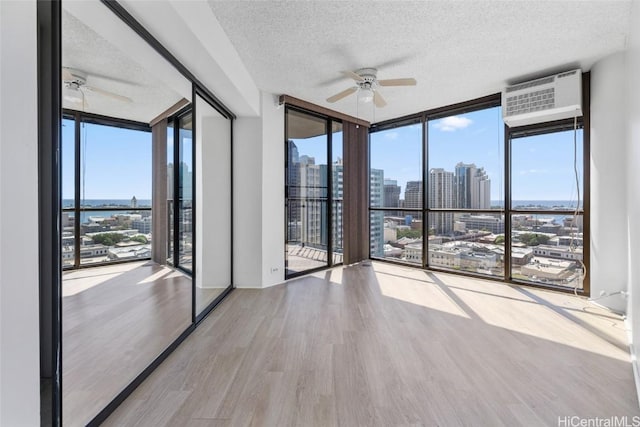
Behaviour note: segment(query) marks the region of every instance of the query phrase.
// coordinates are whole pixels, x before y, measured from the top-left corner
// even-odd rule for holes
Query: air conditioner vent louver
[[[512,86],[506,88],[507,92],[510,92],[522,90],[535,86],[543,85],[544,84],[552,83],[555,77],[556,76],[551,76],[549,77],[532,81]]]
[[[581,70],[572,70],[567,72],[522,83],[505,88],[502,93],[503,119],[508,126],[512,127],[563,119],[582,115],[581,104]]]
[[[507,115],[511,116],[555,108],[555,92],[554,88],[548,88],[546,89],[526,93],[515,96],[508,97],[506,106],[507,110]]]

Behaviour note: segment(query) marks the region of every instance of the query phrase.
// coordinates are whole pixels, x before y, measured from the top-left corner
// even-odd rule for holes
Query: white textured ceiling
[[[71,103],[63,98],[63,107],[108,116],[143,122],[147,123],[172,106],[184,97],[191,99],[190,83],[143,41],[117,17],[98,2],[81,2],[71,1],[63,2],[62,25],[62,63],[64,67],[70,67],[87,73],[86,85],[131,98],[131,103],[89,91],[84,91],[86,104]]]
[[[577,67],[587,71],[599,59],[624,48],[629,27],[630,1],[430,1],[410,2],[388,1],[260,1],[246,2],[209,0],[209,4],[259,89],[276,94],[286,94],[369,120],[381,121],[498,92],[506,84]],[[353,85],[353,81],[340,75],[340,70],[354,70],[363,67],[378,67],[378,79],[416,77],[417,87],[384,87],[381,92],[388,102],[387,106],[372,112],[370,104],[358,107],[354,95],[332,104],[325,102],[326,98]]]

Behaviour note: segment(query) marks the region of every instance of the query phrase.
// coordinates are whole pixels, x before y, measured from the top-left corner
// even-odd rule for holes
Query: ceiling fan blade
[[[83,110],[89,107],[90,106],[86,99],[86,98],[82,92],[82,90],[77,90],[82,93],[82,98],[71,98],[63,97],[63,105],[71,104],[72,105]],[[70,108],[74,109],[76,108],[72,107]]]
[[[401,78],[399,79],[392,79],[378,80],[378,84],[381,86],[415,86],[417,83],[416,79],[412,78]]]
[[[384,99],[381,94],[377,91],[374,91],[374,93],[373,100],[376,107],[381,108],[387,105],[386,101]]]
[[[349,77],[358,82],[361,82],[365,80],[363,77],[354,72],[350,71],[342,71],[342,75],[343,74],[348,77]]]
[[[105,90],[90,86],[83,86],[83,88],[89,91],[93,92],[122,101],[123,102],[131,103],[132,101],[131,99],[125,96],[116,94]]]
[[[75,80],[75,79],[72,73],[65,67],[63,67],[62,70],[62,77],[63,81],[71,81]]]
[[[327,98],[326,102],[332,103],[337,101],[347,96],[352,94],[357,91],[357,87],[351,87],[339,93],[328,98]]]

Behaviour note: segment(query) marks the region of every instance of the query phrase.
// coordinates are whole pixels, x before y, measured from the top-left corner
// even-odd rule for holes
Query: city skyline
[[[455,170],[456,163],[473,163],[484,168],[492,183],[490,201],[504,201],[504,124],[502,120],[500,107],[492,108],[430,121],[428,125],[429,151],[429,161],[427,173],[433,169]],[[512,145],[512,200],[573,201],[577,198],[573,159],[574,155],[573,130],[555,133],[515,139]],[[370,147],[370,168],[385,170],[384,179],[396,180],[404,195],[407,182],[422,180],[422,129],[420,123],[372,133]],[[577,143],[577,165],[579,174],[582,200],[582,145]],[[582,141],[582,129],[577,129],[577,140]]]

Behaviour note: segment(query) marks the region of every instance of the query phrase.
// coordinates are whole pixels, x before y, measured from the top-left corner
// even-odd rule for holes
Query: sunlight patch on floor
[[[134,270],[147,262],[145,261],[141,262],[125,263],[109,266],[86,268],[63,272],[62,281],[62,297],[72,296],[106,282],[122,274]]]
[[[172,270],[168,268],[163,268],[163,269],[145,278],[137,283],[138,285],[145,284],[153,283],[160,280],[165,276],[167,276],[165,279],[172,277],[168,274],[172,273]]]
[[[450,294],[482,321],[490,325],[573,347],[582,350],[625,361],[629,360],[624,322],[622,317],[590,304],[586,299],[569,294],[516,286],[510,286],[500,283],[494,283],[486,280],[455,276],[442,273],[430,273],[435,275]],[[593,344],[595,336],[597,344]],[[593,338],[586,339],[587,335]]]

